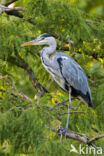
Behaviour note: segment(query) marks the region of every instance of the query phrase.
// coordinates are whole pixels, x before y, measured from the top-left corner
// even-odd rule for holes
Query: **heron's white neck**
[[[49,55],[53,53],[56,49],[56,45],[57,46],[55,39],[53,43],[52,41],[51,45],[50,43],[49,46],[43,48],[42,51],[46,51],[44,53],[47,55]]]
[[[56,49],[56,45],[57,47],[56,40],[54,43],[49,45],[49,46],[43,48],[41,53],[41,57],[42,63],[48,65],[46,66],[50,66],[52,61],[51,60],[49,57],[51,53],[52,54]]]

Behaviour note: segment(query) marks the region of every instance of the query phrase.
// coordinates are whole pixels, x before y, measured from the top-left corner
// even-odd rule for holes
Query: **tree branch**
[[[86,113],[83,111],[70,111],[70,114],[79,113]],[[65,112],[63,113],[58,113],[61,115],[69,114]]]
[[[94,23],[92,24],[100,25],[101,23],[101,22],[89,20],[85,20],[85,21],[87,24],[91,23],[89,24]]]
[[[25,11],[25,9],[20,7],[16,7],[10,8],[6,7],[9,5],[7,4],[10,4],[15,1],[18,1],[16,0],[12,1],[11,1],[6,4],[7,5],[1,5],[0,3],[0,14],[4,13],[4,12],[8,14],[9,15],[15,16],[23,19],[24,17],[24,16],[21,12],[21,11]],[[31,18],[27,18],[29,19],[24,19],[24,20],[29,22],[30,23],[34,25],[36,25],[36,22]]]
[[[58,133],[58,135],[62,137],[63,136],[66,138],[75,140],[81,142],[90,146],[93,146],[95,149],[96,146],[92,143],[95,141],[104,137],[104,134],[102,134],[98,136],[91,138],[88,137],[88,135],[81,133],[76,132],[66,131],[67,130],[63,128],[59,125],[61,124],[55,120],[54,119],[55,124],[59,127],[58,129],[52,128],[51,130],[54,132]]]
[[[90,146],[94,146],[93,142],[104,137],[104,134],[100,135],[90,139],[87,135],[82,134],[74,132],[67,132],[63,131],[66,129],[60,128],[59,127],[58,131],[54,130],[52,131],[58,132],[58,134],[70,139],[76,140],[85,144],[89,145]]]
[[[0,4],[0,14],[4,13],[4,12],[8,14],[8,15],[12,15],[20,18],[23,18],[23,14],[19,11],[23,11],[26,10],[20,7],[17,7],[9,8],[5,6]]]
[[[73,139],[84,143],[87,144],[87,139],[86,138],[81,136],[76,133],[70,132],[64,132],[64,129],[63,128],[59,128],[57,132],[58,132],[58,134],[63,136],[67,138]]]
[[[7,6],[8,6],[13,3],[19,0],[12,0],[8,2],[4,5]]]
[[[50,110],[53,110],[56,106],[57,108],[57,109],[62,105],[63,105],[69,101],[70,100],[66,100],[64,101],[63,101],[57,104],[50,108]]]
[[[28,63],[23,60],[22,58],[18,58],[14,57],[11,56],[8,61],[14,64],[19,67],[24,69],[28,74],[30,80],[35,88],[36,88],[39,94],[40,92],[42,96],[45,92],[48,92],[39,82],[37,78],[36,78],[32,69],[33,68],[30,68]]]
[[[32,102],[32,99],[29,98],[29,97],[23,93],[23,92],[19,91],[12,85],[9,82],[6,82],[6,84],[11,87],[11,89],[15,90],[17,94],[17,95],[13,93],[10,94],[13,95],[15,97],[19,96],[19,97],[21,97],[22,99],[25,99],[28,100],[29,102]],[[0,92],[2,92],[2,93],[6,93],[6,90],[3,89],[0,89]],[[3,75],[2,77],[0,76],[0,79],[4,79]],[[1,74],[0,74],[1,75]]]
[[[33,71],[31,67],[28,66],[30,65],[26,62],[25,61],[25,60],[21,58],[18,54],[16,47],[14,45],[14,49],[16,57],[12,56],[8,59],[9,62],[14,64],[19,67],[24,69],[27,73],[29,77],[29,78],[33,85],[36,89],[40,96],[44,95],[42,94],[49,92],[44,88],[46,87],[44,87],[40,84],[38,80],[35,76]]]
[[[101,134],[101,135],[94,137],[93,138],[89,140],[89,144],[91,144],[97,140],[103,138],[104,136],[104,134]]]

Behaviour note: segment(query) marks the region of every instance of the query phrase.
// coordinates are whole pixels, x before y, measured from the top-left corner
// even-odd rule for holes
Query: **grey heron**
[[[34,40],[31,41],[21,45],[21,46],[36,45],[47,45],[47,46],[43,48],[40,55],[42,63],[45,68],[50,74],[55,81],[64,91],[68,92],[69,96],[68,115],[67,114],[66,130],[68,130],[68,125],[70,112],[71,104],[71,95],[82,100],[89,106],[93,108],[94,108],[94,106],[92,100],[90,89],[88,83],[87,78],[83,70],[79,64],[69,56],[64,53],[60,52],[58,52],[54,53],[56,49],[57,43],[56,45],[56,41],[54,37],[48,34],[42,34]]]

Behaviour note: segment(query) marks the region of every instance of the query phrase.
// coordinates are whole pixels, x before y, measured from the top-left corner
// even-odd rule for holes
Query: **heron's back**
[[[61,86],[62,84],[62,88],[67,91],[69,91],[70,86],[71,87],[72,93],[73,96],[77,97],[81,97],[89,106],[94,107],[93,103],[92,102],[91,94],[87,79],[86,75],[85,75],[84,71],[81,67],[77,62],[67,55],[63,53],[57,52],[59,53],[55,53],[54,56],[55,57],[54,61],[57,66],[59,66],[60,72],[61,77],[60,78],[62,77],[62,82],[64,82],[59,85]],[[56,79],[55,81],[57,82]]]
[[[88,83],[87,78],[83,70],[79,64],[74,60],[70,57],[64,53],[60,52],[58,52],[54,54],[53,53],[52,58],[51,56],[47,62],[49,63],[47,65],[43,59],[43,64],[46,69],[50,74],[57,84],[63,89],[68,92],[69,92],[69,88],[71,88],[72,92],[71,94],[74,96],[79,98],[80,96],[89,106],[93,107],[93,105],[91,95],[90,89]]]

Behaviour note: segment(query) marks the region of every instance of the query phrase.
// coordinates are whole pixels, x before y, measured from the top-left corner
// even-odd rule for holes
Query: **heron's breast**
[[[61,77],[57,76],[59,75],[55,75],[51,73],[50,73],[55,82],[63,89],[66,90],[65,85],[65,80]]]
[[[54,70],[50,68],[44,64],[43,64],[45,68],[50,74],[52,78],[60,87],[66,91],[67,91],[66,87],[66,83],[64,79],[59,72],[60,71],[52,71]]]

